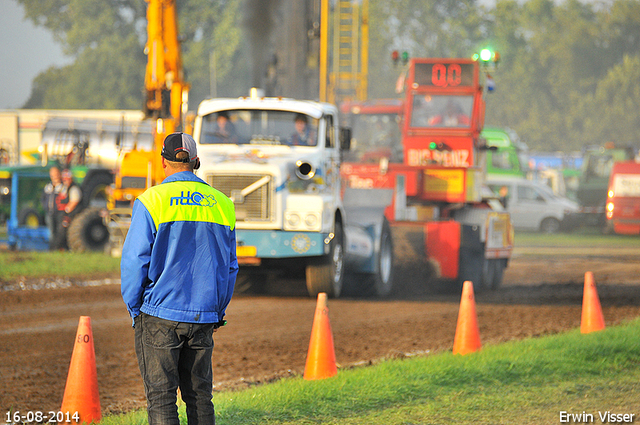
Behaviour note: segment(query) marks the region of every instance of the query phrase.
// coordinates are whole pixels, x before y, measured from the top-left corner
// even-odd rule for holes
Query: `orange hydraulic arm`
[[[178,37],[176,6],[176,0],[146,0],[148,4],[147,12],[148,30],[148,39],[145,49],[148,58],[145,76],[145,117],[157,120],[156,131],[154,137],[154,162],[152,184],[159,183],[163,177],[159,159],[159,155],[163,141],[166,135],[181,129],[183,118],[187,111],[188,94],[189,86],[184,80],[180,44]]]
[[[145,87],[144,112],[146,118],[155,120],[154,143],[151,151],[135,149],[122,154],[115,178],[115,185],[110,201],[110,208],[130,208],[134,199],[148,187],[159,183],[165,178],[159,158],[165,136],[176,131],[185,131],[184,119],[187,113],[189,84],[185,82],[184,77],[177,23],[176,0],[147,0],[147,28],[148,38],[145,48],[147,63],[145,75]]]
[[[148,26],[148,40],[144,51],[148,57],[145,76],[146,101],[145,106],[145,114],[147,118],[170,118],[175,127],[180,127],[183,111],[183,106],[187,101],[186,96],[188,92],[189,86],[184,80],[180,45],[178,39],[177,21],[175,0],[146,0],[148,4],[147,14]]]

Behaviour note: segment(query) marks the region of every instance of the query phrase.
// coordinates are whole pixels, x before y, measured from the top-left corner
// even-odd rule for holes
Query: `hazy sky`
[[[23,7],[14,0],[0,0],[0,109],[7,109],[20,108],[28,99],[31,92],[31,83],[34,77],[52,66],[60,66],[68,63],[69,59],[65,58],[59,45],[54,42],[51,33],[43,28],[34,26],[31,21],[25,20]],[[495,4],[495,0],[479,0],[479,2],[488,6]]]
[[[23,7],[14,0],[0,0],[0,109],[9,109],[20,108],[28,99],[31,92],[31,82],[36,75],[52,66],[60,66],[68,62],[65,58],[59,45],[54,42],[50,33],[42,28],[34,26],[31,21],[25,20]]]
[[[59,45],[54,42],[51,33],[41,27],[37,27],[29,20],[25,20],[23,7],[14,0],[0,0],[0,109],[16,109],[21,107],[29,98],[31,91],[31,83],[34,77],[52,66],[60,66],[69,62],[63,54]],[[478,0],[484,4],[493,4],[496,0]]]

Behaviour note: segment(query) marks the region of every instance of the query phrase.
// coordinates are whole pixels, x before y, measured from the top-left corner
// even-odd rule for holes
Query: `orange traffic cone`
[[[68,417],[69,421],[95,423],[101,421],[101,410],[98,391],[97,375],[94,346],[90,317],[81,315],[75,341],[61,409]]]
[[[586,272],[585,275],[582,310],[581,323],[581,333],[588,333],[596,331],[603,330],[605,326],[603,315],[592,272]]]
[[[472,281],[465,281],[463,285],[462,295],[453,347],[453,354],[459,354],[463,355],[469,353],[475,352],[481,348],[481,344],[477,319],[473,286]]]
[[[332,332],[328,314],[327,299],[327,293],[319,293],[317,299],[317,305],[314,318],[304,376],[304,380],[316,380],[328,378],[337,375],[337,370]]]

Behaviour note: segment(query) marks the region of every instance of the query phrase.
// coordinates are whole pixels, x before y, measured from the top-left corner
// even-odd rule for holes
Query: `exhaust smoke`
[[[252,87],[264,87],[263,80],[268,66],[271,36],[276,20],[276,14],[281,2],[280,0],[245,0],[244,16],[243,23],[249,43],[249,51],[251,62],[251,69]]]

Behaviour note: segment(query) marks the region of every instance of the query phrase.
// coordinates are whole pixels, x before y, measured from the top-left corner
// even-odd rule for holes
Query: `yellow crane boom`
[[[147,62],[144,82],[145,86],[144,113],[146,118],[155,120],[152,150],[143,150],[136,147],[130,151],[121,153],[115,171],[114,187],[109,191],[107,225],[110,232],[111,251],[113,255],[118,255],[128,228],[133,202],[145,189],[161,182],[164,178],[160,155],[164,139],[167,135],[176,131],[191,132],[185,124],[188,107],[188,98],[189,84],[184,80],[180,43],[178,35],[176,0],[147,0],[147,30],[148,38],[145,48]]]

